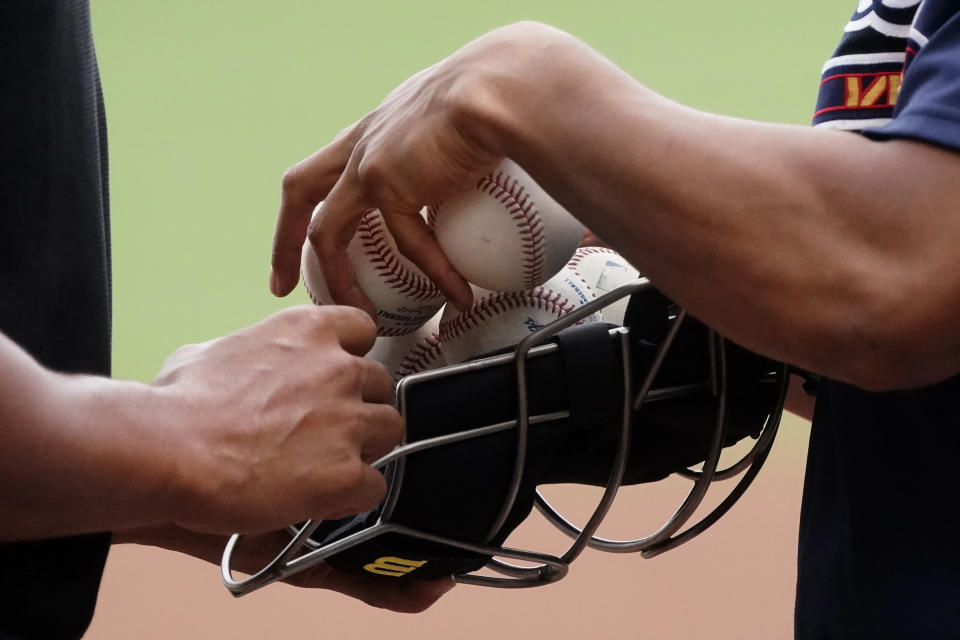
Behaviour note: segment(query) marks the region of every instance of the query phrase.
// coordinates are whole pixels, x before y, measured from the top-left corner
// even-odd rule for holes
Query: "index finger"
[[[428,278],[436,284],[457,310],[464,311],[472,306],[472,292],[467,282],[455,269],[439,245],[423,218],[418,213],[391,215],[387,212],[382,212],[386,223],[396,241],[398,250],[420,268]]]
[[[307,232],[308,237],[320,263],[328,291],[334,302],[359,308],[367,312],[372,318],[376,318],[376,309],[357,283],[356,274],[348,255],[348,247],[359,226],[361,215],[372,206],[358,182],[356,171],[357,161],[351,160],[338,181],[318,208]]]
[[[280,209],[278,215],[272,249],[270,279],[270,289],[273,294],[281,297],[290,293],[298,282],[301,249],[306,236],[311,214],[317,204],[326,197],[345,169],[355,143],[357,126],[353,125],[344,131],[329,144],[287,170],[283,177]]]

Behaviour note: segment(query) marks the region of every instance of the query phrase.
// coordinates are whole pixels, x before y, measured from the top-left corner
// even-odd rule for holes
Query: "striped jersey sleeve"
[[[960,149],[960,3],[955,0],[860,0],[834,55],[824,64],[817,105],[813,120],[814,126],[857,131],[876,139],[899,138],[917,139],[953,149]]]

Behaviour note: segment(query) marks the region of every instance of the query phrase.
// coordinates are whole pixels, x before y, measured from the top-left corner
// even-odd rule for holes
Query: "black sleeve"
[[[110,375],[110,280],[106,148],[102,101],[86,0],[6,0],[0,3],[0,262],[0,329],[47,367],[62,371]],[[0,638],[74,638],[82,636],[91,618],[111,537],[104,533],[66,539],[0,544]]]

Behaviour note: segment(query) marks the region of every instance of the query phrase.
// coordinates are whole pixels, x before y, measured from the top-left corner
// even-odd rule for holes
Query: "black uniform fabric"
[[[956,417],[960,380],[955,378],[940,384],[912,391],[871,393],[834,381],[820,385],[809,453],[800,530],[800,556],[797,599],[797,637],[805,639],[864,638],[960,638],[960,558],[956,546],[960,536],[960,515],[955,492],[957,459],[960,454],[960,426]]]
[[[938,384],[909,391],[870,393],[828,379],[819,384],[807,466],[800,529],[795,629],[797,639],[814,640],[849,638],[960,638],[960,510],[955,493],[955,469],[960,453],[960,421],[957,417],[960,376]],[[815,124],[858,131],[878,140],[908,138],[960,152],[960,7],[955,0],[877,1],[859,3],[835,55],[825,64]],[[924,215],[920,208],[911,215]]]
[[[0,329],[46,366],[59,371],[110,375],[110,283],[106,143],[102,102],[87,0],[5,0],[0,3],[0,259]],[[71,638],[80,637],[89,624],[110,539],[108,533],[66,539],[0,544],[0,637]]]

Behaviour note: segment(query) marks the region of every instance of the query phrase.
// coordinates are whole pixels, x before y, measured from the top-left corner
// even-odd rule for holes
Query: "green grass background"
[[[288,304],[307,301],[301,290],[285,300],[274,300],[267,291],[269,252],[283,171],[371,109],[399,82],[489,29],[521,19],[538,19],[576,34],[658,92],[696,107],[749,118],[807,124],[812,113],[821,64],[830,54],[854,5],[852,1],[773,2],[764,0],[670,2],[598,0],[572,3],[538,0],[363,2],[275,1],[92,0],[92,8],[108,115],[114,243],[115,372],[118,377],[150,380],[168,353],[181,344],[205,340],[251,323]]]

